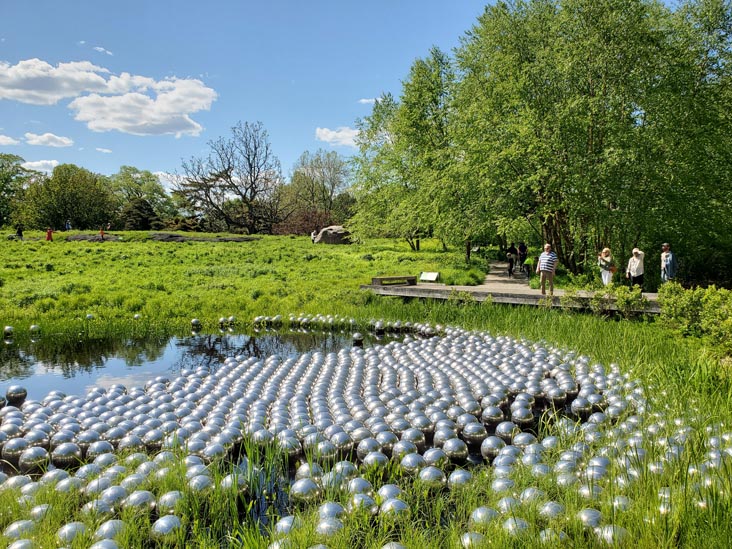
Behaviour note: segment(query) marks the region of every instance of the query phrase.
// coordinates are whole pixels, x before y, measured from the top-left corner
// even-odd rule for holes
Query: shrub
[[[626,286],[615,286],[613,290],[616,305],[618,313],[625,318],[629,318],[637,314],[645,309],[648,303],[647,299],[643,296],[641,287],[637,286],[628,287]]]
[[[708,341],[715,352],[722,355],[732,355],[732,291],[716,287],[685,289],[675,282],[670,282],[661,286],[659,293],[659,303],[661,307],[661,320],[670,328],[686,336],[700,337]]]

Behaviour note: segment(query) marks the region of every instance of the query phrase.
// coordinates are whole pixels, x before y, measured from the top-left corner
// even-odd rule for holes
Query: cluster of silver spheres
[[[92,388],[82,397],[53,391],[38,401],[28,400],[25,390],[14,385],[6,393],[7,404],[0,409],[0,455],[9,473],[0,476],[0,490],[14,490],[28,517],[10,524],[2,534],[18,548],[30,537],[49,507],[35,498],[41,485],[51,485],[58,492],[76,491],[83,495],[82,515],[105,520],[94,534],[95,548],[114,547],[114,539],[125,526],[120,513],[130,507],[151,514],[151,536],[169,539],[180,535],[186,521],[178,514],[184,493],[210,493],[216,482],[210,470],[211,462],[236,464],[220,485],[240,495],[247,492],[250,469],[240,458],[242,449],[279,448],[296,471],[288,493],[291,512],[319,504],[316,533],[324,541],[342,529],[349,516],[364,513],[378,518],[410,516],[410,504],[397,484],[374,485],[364,477],[398,466],[403,478],[426,491],[459,490],[475,481],[470,467],[489,465],[495,505],[475,508],[460,543],[466,548],[479,545],[493,523],[513,537],[535,532],[546,542],[567,538],[566,532],[550,527],[554,518],[567,515],[567,506],[536,486],[547,481],[587,503],[570,517],[603,543],[623,543],[629,534],[618,522],[632,503],[624,492],[643,475],[660,474],[669,464],[682,459],[690,429],[649,413],[643,389],[614,366],[606,368],[578,354],[526,341],[458,329],[393,323],[391,329],[440,337],[412,338],[367,348],[355,346],[331,353],[313,352],[290,356],[230,357],[217,367],[185,370],[172,379],[158,377],[141,387]],[[688,473],[699,477],[698,505],[702,509],[706,496],[701,488],[715,485],[709,471],[721,467],[732,452],[732,434],[710,431],[706,456]],[[297,515],[285,515],[274,525],[272,548],[286,545],[289,534],[302,523]],[[181,489],[158,494],[144,488],[150,480],[168,478],[176,466],[184,470]],[[76,520],[58,530],[58,544],[71,544],[76,536],[87,533],[84,522]],[[659,493],[659,514],[667,513],[675,498],[672,488]],[[540,523],[532,524],[522,511],[539,505]],[[613,522],[598,509],[606,499],[615,511]],[[274,327],[282,319],[262,317],[254,323]],[[675,429],[673,436],[658,435]]]
[[[285,319],[282,315],[270,316],[258,316],[254,318],[253,323],[254,330],[287,328],[291,330],[321,331],[354,331],[359,327],[359,323],[354,319],[336,315],[298,315],[291,314]],[[439,325],[435,327],[428,324],[397,321],[372,320],[366,323],[363,327],[375,335],[394,334],[414,334],[426,337],[442,334],[444,328]]]
[[[3,333],[3,339],[6,344],[12,344],[14,340],[15,332],[14,326],[4,326]],[[31,341],[37,341],[41,334],[41,329],[39,325],[34,324],[29,327]]]

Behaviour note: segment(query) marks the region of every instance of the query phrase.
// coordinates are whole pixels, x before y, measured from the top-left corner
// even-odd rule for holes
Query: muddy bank
[[[87,241],[91,242],[114,241],[118,241],[121,239],[118,235],[110,234],[105,233],[104,238],[103,238],[98,234],[80,234],[70,235],[64,238],[67,241]]]
[[[162,242],[184,242],[188,241],[209,242],[245,242],[259,240],[261,237],[247,236],[217,236],[213,237],[203,236],[198,236],[176,233],[150,233],[150,240]],[[105,233],[103,240],[99,234],[76,234],[65,237],[65,241],[86,241],[91,242],[114,241],[122,240],[122,237],[111,233]]]
[[[261,237],[247,236],[217,236],[213,237],[195,236],[191,236],[178,233],[152,233],[150,237],[151,240],[165,242],[184,242],[188,241],[211,242],[245,242],[259,240]]]

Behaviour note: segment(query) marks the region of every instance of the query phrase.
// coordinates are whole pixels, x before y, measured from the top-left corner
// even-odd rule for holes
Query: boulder
[[[321,229],[320,231],[313,241],[315,243],[340,244],[350,244],[350,233],[342,226],[334,225]]]

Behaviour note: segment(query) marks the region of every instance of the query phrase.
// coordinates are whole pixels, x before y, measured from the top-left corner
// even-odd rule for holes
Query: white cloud
[[[97,151],[105,154],[109,154],[113,152],[111,149],[103,148],[98,147],[98,148],[94,149]]]
[[[0,62],[0,98],[40,105],[53,105],[64,99],[73,99],[67,106],[75,112],[75,119],[86,123],[89,129],[100,132],[115,131],[137,135],[198,135],[203,128],[189,117],[193,113],[210,109],[218,94],[199,79],[173,77],[158,81],[152,78],[123,72],[119,75],[112,75],[109,70],[86,61],[62,63],[55,67],[40,59],[29,59],[12,66],[7,63]]]
[[[0,61],[0,99],[8,99],[38,105],[53,105],[62,99],[75,97],[84,92],[95,91],[104,91],[107,86],[107,81],[104,76],[110,71],[86,61],[65,63],[60,63],[55,67],[44,61],[36,58],[22,61],[13,66]]]
[[[33,170],[37,171],[50,173],[60,163],[56,160],[42,160],[38,161],[34,161],[24,162],[21,166],[27,169]]]
[[[26,143],[30,145],[40,146],[61,147],[67,147],[72,146],[74,142],[71,138],[60,136],[51,133],[47,133],[40,135],[29,132],[25,134]]]
[[[213,89],[207,87],[199,80],[173,78],[169,80],[151,83],[155,98],[136,90],[122,95],[104,96],[95,93],[75,99],[68,106],[76,112],[75,119],[86,123],[90,130],[102,132],[115,130],[135,135],[150,135],[173,134],[177,137],[184,135],[198,135],[202,129],[201,125],[190,118],[189,114],[203,110],[209,110],[217,95]]]
[[[113,53],[110,51],[100,46],[96,46],[92,49],[100,53],[103,53],[110,56],[113,56]]]
[[[325,142],[333,146],[340,146],[355,147],[355,139],[358,133],[358,130],[348,127],[340,127],[334,130],[327,128],[321,128],[316,128],[315,136],[317,140]]]
[[[15,145],[19,144],[19,141],[11,137],[4,135],[0,134],[0,146],[6,146]]]
[[[358,100],[359,105],[360,104],[367,104],[371,105],[375,103],[377,99],[373,98],[362,98]]]

